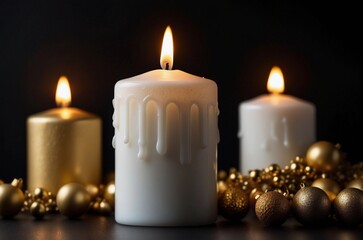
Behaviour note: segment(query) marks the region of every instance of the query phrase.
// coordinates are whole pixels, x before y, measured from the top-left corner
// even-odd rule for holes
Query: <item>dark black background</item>
[[[0,153],[0,180],[9,181],[16,177],[26,178],[26,119],[29,115],[55,107],[54,96],[59,75],[67,75],[70,81],[73,99],[72,106],[100,115],[103,121],[103,173],[114,170],[114,151],[111,144],[113,134],[112,119],[112,103],[114,85],[118,80],[160,68],[159,61],[162,38],[167,25],[171,26],[174,39],[174,68],[214,80],[218,84],[220,113],[219,124],[221,140],[219,146],[219,169],[225,169],[238,166],[239,151],[238,128],[238,106],[240,102],[267,92],[266,85],[269,72],[273,65],[280,66],[284,74],[286,86],[285,93],[313,102],[317,108],[317,139],[340,143],[352,162],[361,161],[361,142],[363,121],[361,104],[363,99],[361,87],[363,63],[362,8],[358,3],[347,1],[327,4],[303,1],[210,1],[206,2],[190,1],[152,1],[148,2],[132,1],[12,1],[2,0],[0,4]]]

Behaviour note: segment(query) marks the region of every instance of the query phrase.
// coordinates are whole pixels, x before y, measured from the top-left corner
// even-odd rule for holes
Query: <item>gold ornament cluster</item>
[[[276,164],[272,164],[264,169],[249,170],[248,175],[244,175],[233,167],[227,172],[221,169],[218,173],[218,211],[226,219],[231,221],[242,220],[251,209],[259,221],[265,226],[277,226],[283,224],[289,217],[293,217],[299,222],[304,225],[328,224],[332,221],[347,225],[358,225],[363,223],[363,162],[352,164],[346,160],[346,154],[340,150],[340,144],[334,144],[328,141],[317,141],[308,148],[305,156],[298,156],[286,166],[280,166]]]
[[[84,185],[74,182],[63,185],[56,194],[39,187],[35,189],[31,192],[27,190],[22,191],[23,180],[21,178],[15,179],[10,184],[0,181],[0,216],[3,218],[11,218],[21,212],[28,212],[36,219],[42,219],[47,214],[60,213],[69,218],[78,218],[87,213],[93,213],[103,215],[108,215],[112,214],[114,207],[115,186],[113,178],[109,179],[106,184],[101,184],[97,186],[92,184]]]
[[[304,156],[298,156],[285,166],[280,166],[276,164],[272,164],[264,169],[250,169],[248,175],[244,175],[235,168],[230,168],[228,172],[221,169],[218,173],[218,211],[221,216],[230,221],[240,221],[251,211],[264,226],[278,226],[284,223],[289,217],[293,217],[303,225],[317,225],[330,224],[332,221],[351,226],[356,226],[363,223],[363,162],[353,164],[347,161],[345,153],[341,151],[340,146],[327,141],[320,141],[311,145]],[[28,212],[36,219],[42,219],[47,214],[60,213],[69,218],[78,218],[87,213],[92,213],[104,215],[113,214],[115,201],[115,190],[114,175],[108,176],[107,184],[95,185],[90,184],[86,186],[78,183],[68,183],[61,187],[56,194],[41,188],[36,188],[33,192],[21,190],[23,182],[21,178],[13,180],[10,184],[0,181],[0,218],[12,218],[20,212]]]

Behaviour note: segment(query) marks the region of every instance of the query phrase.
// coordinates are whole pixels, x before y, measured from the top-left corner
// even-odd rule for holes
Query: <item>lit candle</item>
[[[277,164],[283,167],[288,164],[290,160],[295,159],[296,156],[303,156],[311,144],[315,142],[315,106],[311,103],[292,96],[282,94],[284,90],[284,82],[283,75],[279,67],[273,67],[270,73],[267,86],[270,94],[262,95],[250,100],[241,103],[239,107],[240,129],[239,128],[240,146],[240,170],[247,175],[249,170],[259,169],[263,169],[271,164]]]
[[[99,184],[101,179],[101,119],[97,116],[77,108],[68,107],[71,101],[71,94],[69,84],[67,78],[63,76],[59,79],[56,94],[56,102],[61,107],[52,109],[29,116],[27,120],[27,181],[28,189],[32,192],[35,188],[40,187],[57,194],[58,189],[65,184],[71,182],[78,182],[82,184]]]
[[[118,81],[115,86],[113,126],[115,127],[115,135],[113,142],[115,149],[115,183],[116,187],[115,198],[115,218],[118,223],[129,225],[160,226],[178,226],[211,224],[216,220],[217,214],[216,174],[217,168],[217,146],[219,137],[217,123],[218,112],[217,95],[217,86],[214,81],[201,77],[195,76],[179,70],[171,70],[173,63],[172,36],[170,26],[165,32],[160,63],[163,69],[150,71],[140,75]]]

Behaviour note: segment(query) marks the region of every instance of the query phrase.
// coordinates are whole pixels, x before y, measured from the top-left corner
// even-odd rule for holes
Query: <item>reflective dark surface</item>
[[[351,228],[342,226],[332,225],[321,227],[306,227],[301,225],[292,218],[287,220],[281,227],[264,227],[253,215],[249,215],[241,221],[235,223],[227,221],[220,216],[214,225],[199,227],[142,227],[128,226],[117,224],[112,216],[108,217],[93,215],[87,215],[78,220],[70,220],[59,214],[51,215],[46,216],[43,220],[36,221],[33,217],[27,214],[20,214],[11,220],[0,220],[0,239],[35,239],[37,240],[50,239],[58,240],[63,239],[143,239],[147,240],[158,239],[211,239],[215,240],[228,239],[294,239],[298,240],[313,239],[363,239],[363,225]]]

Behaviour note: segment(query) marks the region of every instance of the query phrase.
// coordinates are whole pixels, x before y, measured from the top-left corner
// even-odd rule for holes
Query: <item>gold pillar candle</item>
[[[61,77],[58,83],[56,98],[57,103],[63,107],[52,109],[29,116],[27,120],[27,188],[31,191],[38,187],[41,187],[56,194],[60,187],[70,182],[77,182],[83,184],[99,184],[101,179],[101,119],[96,115],[87,112],[80,109],[67,107],[70,102],[70,91],[68,81],[65,77]]]

